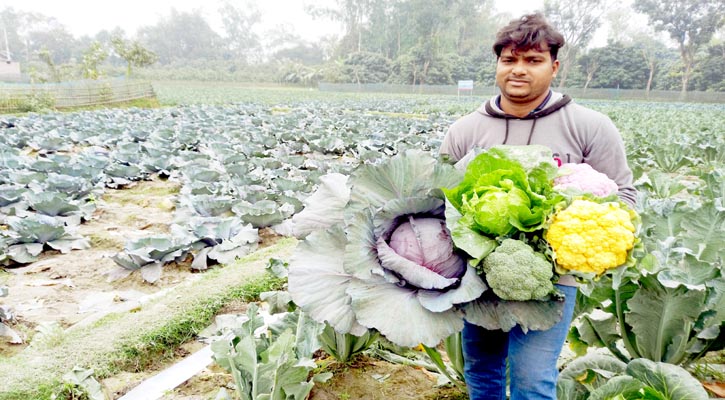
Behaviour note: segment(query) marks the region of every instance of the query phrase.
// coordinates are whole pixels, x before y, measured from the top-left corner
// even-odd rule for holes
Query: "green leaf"
[[[359,324],[351,307],[351,298],[346,292],[349,282],[355,278],[343,270],[343,261],[345,257],[345,247],[347,243],[345,234],[341,227],[338,226],[325,231],[316,231],[309,235],[299,244],[291,258],[288,279],[288,290],[296,304],[303,309],[314,320],[321,323],[328,323],[338,331],[344,333],[350,332],[361,336],[367,329]]]
[[[557,390],[557,400],[586,400],[588,397],[588,393],[587,389],[574,380],[570,379],[564,379],[566,380],[559,379],[556,384]]]
[[[460,332],[444,339],[444,347],[452,368],[457,373],[460,380],[464,380],[464,359],[462,345],[462,335]]]
[[[506,146],[486,151],[476,156],[467,164],[465,176],[458,186],[443,189],[447,199],[463,216],[456,224],[463,224],[468,228],[493,237],[509,235],[517,231],[530,232],[541,228],[559,197],[548,199],[545,195],[551,193],[551,179],[556,175],[550,151],[542,146],[534,146],[536,149],[526,149],[520,146]],[[548,175],[544,167],[539,167],[541,158],[534,158],[534,169],[525,168],[532,160],[525,157],[532,152],[537,154],[541,150],[549,151],[549,160],[544,162],[554,174]],[[452,225],[452,232],[458,228]]]
[[[689,337],[692,327],[705,306],[705,291],[690,290],[683,285],[676,288],[667,288],[662,286],[654,275],[649,275],[642,278],[642,286],[627,303],[629,310],[626,316],[626,323],[631,326],[637,341],[636,346],[639,354],[643,357],[651,360],[669,362],[676,364],[682,361],[686,354],[686,343]]]
[[[588,400],[633,400],[642,398],[641,390],[644,388],[644,384],[638,380],[630,376],[615,376],[607,382],[590,392]]]
[[[348,291],[352,299],[352,307],[359,321],[362,325],[375,328],[384,336],[391,341],[402,346],[414,347],[421,343],[431,346],[435,346],[446,337],[461,330],[463,326],[463,319],[460,311],[453,309],[441,312],[432,312],[422,306],[416,295],[417,289],[411,288],[399,287],[386,281],[383,277],[374,276],[370,279],[363,281],[356,280],[351,282]],[[391,305],[395,306],[395,314],[391,314]]]
[[[460,337],[461,333],[457,333],[450,336],[443,341],[446,343],[447,354],[451,365],[450,369],[440,352],[434,347],[422,345],[424,350],[438,371],[443,374],[447,379],[465,392],[465,388],[462,365],[462,353]]]
[[[708,262],[700,261],[694,256],[690,254],[683,254],[679,259],[671,258],[667,261],[671,262],[662,269],[658,275],[659,281],[666,287],[674,288],[680,285],[684,285],[692,290],[704,290],[706,283],[714,279],[718,276],[719,272],[718,268],[713,264]]]
[[[489,291],[475,301],[467,304],[463,308],[465,319],[469,322],[491,330],[500,329],[504,331],[509,331],[518,324],[524,331],[531,330],[547,330],[561,320],[564,302],[555,298],[544,301],[508,301],[499,299]]]
[[[55,240],[61,239],[66,234],[66,230],[62,222],[48,216],[37,214],[33,214],[25,218],[13,217],[14,216],[7,217],[6,222],[9,227],[19,235],[18,243],[39,243],[43,244]]]
[[[80,387],[84,390],[85,394],[89,400],[104,400],[105,396],[101,385],[94,377],[94,371],[91,369],[84,369],[77,366],[63,376],[63,380],[73,385]]]
[[[270,393],[270,400],[284,400],[287,398],[284,391],[284,387],[288,385],[295,385],[307,381],[308,367],[298,366],[294,351],[295,337],[291,331],[285,331],[273,342],[268,349],[260,354],[261,362],[257,379],[257,384],[256,393]]]
[[[622,374],[626,370],[627,364],[611,356],[592,353],[575,359],[568,364],[561,372],[558,379],[560,384],[566,383],[569,393],[585,393],[594,390],[607,382],[611,377]]]
[[[351,202],[349,212],[355,212],[364,207],[380,208],[392,200],[419,197],[429,197],[436,194],[437,188],[455,185],[460,179],[460,173],[450,165],[438,163],[431,155],[419,150],[409,150],[402,154],[394,157],[379,165],[365,165],[355,170],[350,179],[350,184],[352,185]],[[439,191],[438,196],[442,197]]]
[[[328,354],[332,356],[340,363],[346,363],[352,360],[352,358],[366,350],[378,339],[379,335],[369,330],[362,335],[358,336],[348,333],[337,333],[331,326],[326,325],[319,338],[323,345],[323,350]]]
[[[646,359],[636,359],[628,364],[626,370],[627,374],[640,381],[650,388],[655,390],[662,395],[662,399],[671,400],[704,400],[708,398],[708,394],[697,379],[696,379],[684,369],[678,366],[663,362],[657,362]]]
[[[54,192],[42,192],[28,195],[29,203],[33,209],[43,214],[51,216],[56,216],[67,215],[74,212],[80,211],[79,207],[65,194]]]
[[[282,388],[285,395],[285,399],[301,400],[305,400],[311,391],[314,386],[314,382],[299,382],[291,384],[286,385]]]
[[[710,203],[699,209],[694,215],[690,215],[682,221],[683,235],[683,243],[699,261],[715,264],[717,261],[723,262],[723,256],[722,247],[725,242],[725,212],[717,210],[714,204]]]
[[[470,228],[470,223],[460,223],[461,215],[459,211],[446,199],[445,214],[446,224],[451,234],[451,238],[455,246],[468,254],[472,259],[469,263],[469,265],[475,266],[498,246],[498,242],[496,240],[486,236]]]
[[[608,313],[603,315],[599,312],[596,318],[591,315],[584,315],[580,317],[580,321],[576,327],[578,334],[578,338],[589,346],[600,347],[606,347],[616,356],[621,360],[627,359],[617,347],[617,342],[620,338],[616,319],[614,315]]]

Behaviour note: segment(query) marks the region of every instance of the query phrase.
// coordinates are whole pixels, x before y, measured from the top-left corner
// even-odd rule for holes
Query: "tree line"
[[[132,35],[119,28],[101,31],[92,36],[74,37],[65,26],[52,17],[7,7],[0,11],[0,22],[5,29],[13,58],[21,61],[25,73],[39,82],[78,78],[97,79],[105,74],[120,73],[155,78],[225,79],[312,85],[320,81],[349,83],[452,84],[459,80],[474,80],[479,85],[493,85],[495,61],[491,48],[496,30],[516,16],[497,12],[492,0],[336,0],[332,7],[308,6],[306,12],[323,23],[333,21],[342,27],[340,34],[312,42],[281,26],[259,33],[262,15],[252,1],[241,2],[223,1],[218,11],[222,28],[215,30],[199,11],[184,12],[172,9],[154,24],[141,27]],[[725,91],[725,33],[725,3],[720,0],[634,0],[631,6],[608,0],[545,0],[542,12],[565,36],[567,44],[559,53],[562,66],[556,84],[562,87]],[[605,22],[610,28],[607,43],[598,47],[591,46],[592,39]],[[639,16],[648,22],[633,26],[631,20]]]

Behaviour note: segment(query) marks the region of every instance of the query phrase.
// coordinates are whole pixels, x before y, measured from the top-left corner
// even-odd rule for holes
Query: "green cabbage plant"
[[[2,241],[6,247],[4,256],[0,258],[5,265],[20,264],[26,264],[36,261],[41,253],[48,248],[59,251],[64,254],[73,250],[86,249],[90,247],[88,239],[77,235],[61,221],[49,216],[38,214],[29,214],[24,217],[9,216],[6,220],[9,230],[0,231],[0,238],[4,237]]]
[[[566,366],[559,376],[557,384],[557,399],[562,400],[673,400],[708,400],[708,394],[698,380],[681,367],[669,363],[652,361],[647,359],[639,358],[626,363],[611,356],[592,353],[574,360]]]
[[[322,325],[312,321],[299,311],[285,313],[283,318],[267,325],[257,305],[252,302],[247,311],[246,320],[229,336],[213,342],[211,348],[215,362],[232,374],[239,398],[246,400],[305,400],[316,382],[323,382],[332,377],[331,373],[313,373],[317,366],[311,357],[320,346],[317,337],[321,330]]]

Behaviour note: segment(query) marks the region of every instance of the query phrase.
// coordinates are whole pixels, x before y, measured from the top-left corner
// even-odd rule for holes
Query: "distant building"
[[[20,63],[18,62],[0,58],[0,79],[4,80],[6,78],[15,78],[19,80],[22,77],[20,67]]]
[[[20,66],[19,62],[12,60],[12,55],[11,55],[7,41],[7,33],[5,33],[5,51],[0,51],[0,81],[20,81],[24,79],[20,71]]]

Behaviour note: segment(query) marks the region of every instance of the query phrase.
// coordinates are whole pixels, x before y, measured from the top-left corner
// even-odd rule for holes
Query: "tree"
[[[341,73],[343,74],[345,80],[359,84],[364,83],[378,83],[387,81],[390,71],[390,60],[377,53],[365,52],[350,53],[347,58],[342,63]]]
[[[48,69],[48,73],[47,78],[41,76],[38,78],[42,81],[62,82],[64,75],[62,68],[59,68],[54,61],[54,58],[51,52],[47,48],[43,48],[37,52],[38,58],[45,64]]]
[[[284,65],[280,68],[279,79],[280,83],[310,86],[317,84],[322,78],[323,71],[317,68],[294,63],[289,63]]]
[[[697,51],[709,42],[715,32],[725,24],[725,3],[720,0],[690,0],[686,1],[674,0],[635,0],[634,5],[635,10],[646,14],[655,30],[668,32],[670,36],[678,45],[683,68],[681,79],[681,93],[684,98],[688,85],[695,64]]]
[[[139,29],[139,41],[157,55],[160,62],[166,64],[176,61],[184,61],[202,59],[215,59],[219,58],[222,40],[220,36],[214,31],[203,17],[201,12],[197,10],[190,12],[180,12],[172,8],[170,14],[152,26],[143,27]]]
[[[34,35],[31,39],[31,33],[38,31],[46,31],[60,25],[54,20],[41,14],[21,11],[17,11],[11,7],[6,7],[0,13],[0,24],[4,27],[7,34],[8,42],[8,46],[14,60],[23,60],[28,64],[31,60],[31,56],[36,54],[44,48],[50,53],[56,52],[58,50],[54,44],[44,42],[42,35]],[[68,35],[62,33],[61,40],[68,40]],[[59,58],[53,62],[60,61],[61,56],[56,56]],[[72,42],[72,35],[70,39]]]
[[[307,12],[314,17],[321,18],[328,18],[342,23],[345,33],[341,41],[340,46],[344,54],[351,52],[358,52],[368,49],[363,44],[363,36],[364,28],[369,19],[373,5],[386,3],[381,0],[337,0],[337,8],[311,6],[307,7]]]
[[[295,32],[290,31],[289,26],[280,24],[265,32],[265,54],[261,55],[260,60],[264,60],[267,58],[278,61],[298,63],[304,65],[312,65],[321,64],[325,57],[324,51],[320,44],[314,44],[310,43],[305,40]]]
[[[129,41],[125,40],[120,36],[113,36],[111,41],[114,51],[118,56],[125,60],[127,65],[126,74],[126,78],[130,78],[132,70],[132,66],[139,67],[149,66],[156,62],[158,58],[155,53],[147,49],[138,41]]]
[[[53,58],[53,62],[57,64],[70,62],[74,57],[74,50],[76,47],[76,40],[66,27],[52,18],[46,26],[39,25],[27,34],[26,38],[28,41],[29,50],[37,52],[46,49]]]
[[[323,63],[324,57],[323,51],[317,44],[311,44],[301,41],[300,42],[296,42],[291,46],[279,50],[272,55],[272,58],[276,60],[283,60],[295,62],[304,65],[318,65]]]
[[[222,7],[219,10],[223,25],[226,35],[224,40],[230,56],[245,63],[255,58],[258,60],[262,57],[255,57],[260,51],[260,38],[253,30],[254,26],[260,22],[261,18],[261,14],[256,5],[248,1],[242,2],[242,7],[238,7],[227,0],[222,3]]]
[[[99,66],[108,56],[108,52],[99,41],[94,41],[84,53],[83,53],[81,65],[82,78],[97,80],[102,74],[99,70]]]
[[[634,49],[646,66],[647,70],[647,82],[645,86],[647,97],[653,88],[657,72],[661,69],[663,64],[671,58],[670,50],[663,41],[667,39],[666,34],[654,31],[652,27],[647,25],[646,20],[646,16],[639,14],[633,14],[633,9],[629,6],[624,7],[620,7],[608,13],[609,31],[608,41],[614,43],[622,43]]]
[[[102,43],[107,43],[112,44],[113,37],[123,38],[127,36],[124,30],[118,26],[110,30],[104,29],[99,31],[93,35],[92,39],[98,41]]]
[[[594,75],[599,69],[601,65],[598,55],[595,51],[591,51],[579,57],[578,62],[579,66],[583,69],[586,75],[586,79],[583,88],[586,91],[594,77]]]
[[[588,67],[591,77],[590,86],[594,88],[606,88],[639,89],[643,87],[648,70],[646,66],[638,56],[639,52],[634,46],[616,42],[609,42],[607,46],[590,50],[586,55],[580,58],[579,64],[584,67]]]
[[[635,48],[636,48],[644,61],[647,68],[647,81],[645,89],[648,97],[653,86],[655,75],[658,68],[663,58],[662,54],[666,47],[660,42],[649,36],[644,36],[634,43]]]
[[[493,10],[494,4],[493,0],[460,0],[454,2],[450,9],[452,16],[450,31],[455,47],[447,50],[453,51],[462,56],[469,56],[479,54],[483,51],[490,52],[496,32],[498,28],[496,21],[492,17],[494,14]]]
[[[375,53],[394,61],[395,70],[391,79],[400,82],[420,84],[437,82],[449,84],[453,75],[466,74],[461,66],[462,58],[471,59],[478,57],[490,48],[497,25],[492,16],[493,0],[367,0],[363,1],[337,0],[335,8],[307,8],[313,16],[330,18],[341,23],[346,31],[338,45],[334,58],[345,59],[349,54],[362,52]],[[469,74],[466,79],[475,78]]]
[[[600,27],[602,18],[607,8],[607,1],[595,0],[544,0],[544,13],[549,20],[562,34],[565,40],[565,45],[559,52],[559,57],[561,64],[559,75],[559,87],[564,87],[571,67],[575,61],[579,52],[586,48],[596,31]]]
[[[725,91],[725,72],[723,68],[725,64],[725,43],[715,43],[702,52],[701,60],[698,64],[698,68],[693,73],[693,86],[698,90]]]

